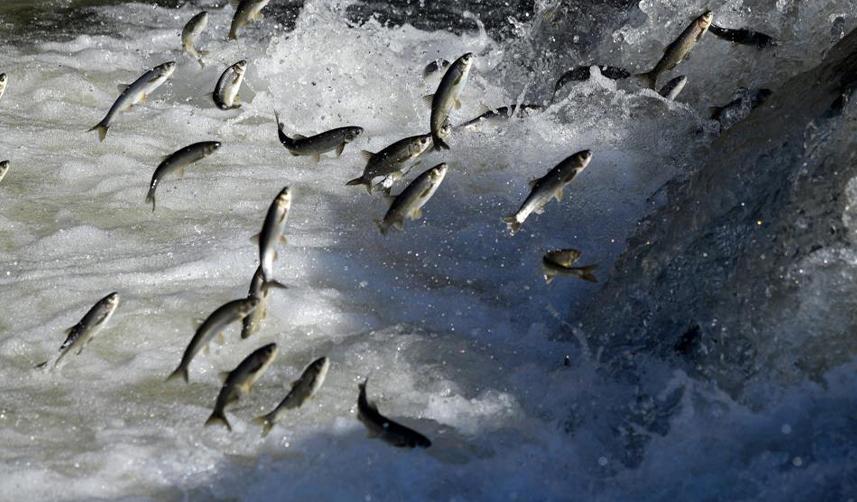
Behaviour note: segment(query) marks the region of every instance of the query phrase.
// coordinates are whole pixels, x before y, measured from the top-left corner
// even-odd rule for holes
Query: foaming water
[[[359,149],[377,151],[401,137],[427,132],[430,112],[420,98],[437,86],[420,75],[426,62],[471,51],[478,55],[456,121],[517,101],[540,84],[508,65],[519,48],[492,40],[484,31],[460,35],[348,21],[345,6],[309,1],[288,33],[275,23],[252,24],[237,43],[224,42],[232,9],[213,9],[199,46],[211,52],[205,67],[178,53],[180,27],[197,11],[130,4],[96,9],[112,26],[109,35],[81,35],[68,42],[39,42],[0,48],[10,85],[0,103],[0,155],[13,163],[0,188],[0,377],[0,499],[24,492],[38,499],[113,498],[132,495],[158,499],[213,498],[566,499],[576,493],[610,499],[692,497],[743,475],[730,454],[692,461],[694,468],[723,472],[677,482],[675,472],[711,443],[745,444],[753,438],[739,429],[784,430],[806,434],[825,418],[796,410],[816,392],[834,404],[853,382],[852,372],[835,369],[825,390],[807,382],[786,391],[772,414],[752,409],[656,360],[645,363],[653,380],[670,382],[661,394],[642,399],[617,375],[606,375],[575,325],[598,285],[562,279],[547,287],[540,273],[540,258],[546,250],[576,246],[603,282],[642,216],[663,201],[662,185],[693,170],[718,128],[695,110],[703,102],[676,103],[598,76],[570,87],[545,113],[454,133],[451,152],[429,153],[407,178],[443,160],[451,169],[419,221],[406,223],[405,232],[381,236],[375,224],[388,202],[344,184],[363,170]],[[241,341],[236,327],[191,363],[191,385],[165,381],[192,335],[196,321],[227,301],[245,296],[258,258],[250,236],[258,232],[269,202],[285,184],[295,189],[289,223],[275,273],[290,289],[271,292],[268,320],[259,334]],[[811,478],[787,433],[770,432],[765,443],[747,452],[750,481],[724,492],[729,499],[764,495]],[[501,217],[514,212],[528,191],[527,182],[582,148],[594,150],[592,163],[566,192],[566,199],[531,217],[516,237],[508,238]],[[228,413],[234,432],[202,427],[220,387],[217,372],[232,368],[253,349],[277,341],[281,354],[250,395]],[[62,331],[76,322],[95,301],[114,289],[123,297],[113,320],[83,353],[52,374],[31,370],[62,343]],[[368,376],[370,394],[383,412],[428,435],[434,443],[428,450],[402,451],[370,438],[356,418],[357,383]],[[130,82],[151,66],[175,59],[180,63],[173,78],[144,104],[118,116],[103,144],[87,129],[99,121],[117,95],[116,84]],[[319,394],[262,439],[251,419],[272,409],[310,360],[330,356],[332,368]],[[288,133],[310,134],[356,124],[366,130],[338,159],[293,157],[277,142],[273,111],[277,109]],[[148,180],[162,157],[192,142],[221,140],[221,150],[159,186],[157,212],[144,202]],[[222,70],[242,58],[249,62],[240,110],[217,110],[209,96]],[[663,435],[634,451],[624,439],[643,425]],[[827,431],[853,435],[849,420],[833,420]],[[836,467],[818,458],[816,473],[836,475]],[[700,436],[693,432],[719,428],[724,416],[733,429]],[[639,27],[622,32],[632,42]]]

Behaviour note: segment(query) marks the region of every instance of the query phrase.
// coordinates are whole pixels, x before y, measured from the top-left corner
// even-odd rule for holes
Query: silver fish
[[[672,79],[666,84],[663,87],[659,92],[659,94],[668,100],[675,100],[676,98],[681,92],[685,86],[688,80],[686,76],[681,75]]]
[[[596,265],[577,267],[572,266],[580,257],[582,253],[574,249],[567,249],[563,250],[552,251],[545,254],[542,260],[543,273],[546,283],[550,284],[557,275],[563,275],[576,277],[591,282],[598,282],[593,272],[597,267]]]
[[[410,428],[396,422],[382,415],[375,404],[367,400],[366,389],[368,378],[358,385],[359,389],[358,406],[358,418],[368,430],[371,437],[376,436],[393,446],[414,448],[415,447],[427,448],[431,446],[431,441],[424,435]]]
[[[351,180],[345,184],[349,186],[362,185],[366,186],[368,192],[372,193],[372,183],[375,178],[399,174],[409,161],[414,160],[427,151],[432,142],[430,134],[426,134],[404,138],[390,145],[376,154],[365,150],[360,153],[367,161],[363,174],[359,177]]]
[[[250,392],[253,386],[269,367],[277,355],[277,346],[274,342],[256,350],[248,356],[231,372],[224,372],[220,375],[223,381],[223,385],[218,395],[213,412],[205,423],[205,427],[219,423],[225,425],[230,432],[232,430],[231,425],[225,415],[225,408]]]
[[[208,12],[202,11],[191,18],[184,27],[181,34],[182,47],[183,51],[198,61],[201,66],[205,66],[202,57],[207,55],[207,51],[197,50],[195,47],[195,43],[199,35],[206,29],[208,22]]]
[[[181,149],[167,156],[159,165],[156,169],[151,179],[145,201],[152,204],[152,211],[155,212],[155,192],[158,185],[166,175],[179,171],[181,176],[183,176],[185,167],[210,155],[220,148],[221,143],[214,141],[207,141],[192,144]]]
[[[272,287],[286,289],[288,287],[276,281],[265,281],[263,276],[261,264],[253,276],[249,290],[248,297],[255,298],[259,301],[257,306],[252,313],[242,319],[242,330],[241,335],[242,339],[248,338],[257,332],[261,327],[262,323],[267,316],[267,308],[269,292]]]
[[[270,0],[241,0],[237,5],[231,24],[228,39],[231,40],[236,40],[241,29],[252,21],[261,21],[263,17],[261,10],[266,7]]]
[[[276,246],[281,243],[286,245],[287,241],[284,231],[291,203],[291,192],[289,187],[284,187],[271,203],[267,212],[262,229],[258,236],[260,267],[262,271],[262,278],[267,282],[273,280],[273,263],[277,258]]]
[[[245,75],[247,63],[244,59],[227,68],[221,75],[217,82],[212,95],[213,100],[217,107],[224,110],[240,108],[240,97],[238,94]]]
[[[444,140],[448,137],[443,135],[442,125],[447,124],[450,112],[453,107],[457,109],[461,107],[459,97],[466,83],[473,61],[473,53],[466,53],[455,61],[447,70],[439,85],[435,94],[426,96],[425,100],[431,103],[431,115],[430,124],[433,143],[435,149],[450,149]]]
[[[113,119],[117,113],[127,110],[136,104],[148,98],[153,92],[170,78],[174,71],[176,66],[176,62],[168,62],[158,66],[148,71],[127,87],[120,85],[119,88],[124,88],[120,95],[111,107],[107,114],[96,126],[92,127],[89,131],[97,130],[99,136],[99,140],[103,141],[106,137],[109,128]]]
[[[189,383],[189,366],[193,358],[217,335],[223,332],[231,323],[241,320],[251,313],[259,303],[257,298],[244,298],[231,301],[223,305],[210,314],[197,329],[191,341],[183,353],[179,366],[168,376],[167,381],[180,377]]]
[[[85,347],[109,321],[119,304],[119,293],[113,292],[100,300],[89,310],[79,322],[64,332],[67,337],[59,349],[60,354],[53,362],[52,367],[57,368],[66,355],[76,350],[76,354],[80,355]],[[36,367],[44,367],[48,365],[49,361],[45,361]]]
[[[681,34],[681,35],[666,48],[664,54],[652,70],[646,73],[637,75],[645,84],[648,88],[655,89],[658,77],[661,73],[671,70],[684,60],[707,31],[713,20],[713,13],[710,11],[706,11],[689,25]]]
[[[573,180],[575,176],[585,169],[591,160],[593,154],[588,150],[583,150],[565,159],[552,169],[544,177],[530,181],[531,191],[529,195],[516,213],[503,219],[512,235],[516,233],[527,218],[532,213],[541,214],[545,205],[554,198],[561,202],[564,187]]]
[[[492,122],[506,120],[513,116],[522,117],[532,112],[544,110],[544,106],[536,104],[520,104],[522,105],[512,104],[514,105],[500,107],[496,109],[486,111],[477,117],[459,125],[455,128],[468,128],[486,122]]]
[[[320,389],[324,382],[330,365],[329,359],[325,356],[317,359],[307,366],[299,378],[292,383],[290,391],[274,410],[263,416],[256,418],[255,422],[262,426],[262,436],[266,436],[287,410],[299,408]]]
[[[3,182],[2,181],[8,172],[9,168],[9,161],[7,160],[3,160],[5,161],[0,162],[0,182]]]
[[[320,159],[320,154],[335,150],[336,156],[340,156],[346,145],[363,133],[363,128],[355,126],[349,126],[337,128],[309,137],[297,134],[290,137],[285,133],[283,124],[279,120],[278,115],[275,111],[275,116],[278,126],[278,136],[281,143],[293,156],[312,156],[317,163]]]
[[[447,164],[441,163],[420,174],[406,189],[395,198],[383,219],[376,222],[382,234],[386,234],[391,226],[399,230],[403,230],[405,219],[415,220],[422,217],[421,208],[428,202],[440,185],[444,178],[448,169]]]
[[[1,99],[6,89],[8,80],[7,75],[4,73],[0,73],[0,97]]]

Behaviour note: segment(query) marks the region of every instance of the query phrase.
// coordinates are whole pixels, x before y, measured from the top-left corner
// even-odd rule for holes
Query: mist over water
[[[854,190],[857,112],[850,96],[857,84],[857,21],[851,1],[699,1],[468,3],[455,7],[402,2],[273,2],[263,22],[246,27],[237,43],[225,41],[233,10],[224,2],[62,2],[34,7],[17,1],[0,8],[9,42],[0,47],[0,68],[10,79],[0,103],[0,158],[12,163],[0,194],[0,499],[207,499],[626,500],[846,500],[857,491],[854,317]],[[442,161],[451,169],[421,218],[383,237],[374,223],[389,207],[384,198],[344,184],[365,166],[359,150],[377,151],[404,136],[427,133],[430,113],[421,97],[434,91],[439,78],[422,79],[422,68],[438,56],[451,60],[468,51],[477,56],[455,123],[516,101],[547,104],[545,112],[454,132],[448,152],[430,152],[405,180]],[[165,382],[193,334],[196,322],[227,301],[244,297],[258,262],[253,242],[272,198],[287,184],[295,192],[275,275],[290,288],[273,292],[262,332],[242,341],[235,326],[191,364],[191,383]],[[589,80],[569,84],[550,102],[556,77],[580,64],[608,64],[646,72],[680,31],[708,7],[719,25],[763,30],[780,42],[770,51],[733,44],[706,34],[689,59],[668,76],[687,74],[689,85],[674,103],[629,81],[611,81],[594,69]],[[542,215],[531,215],[518,235],[509,237],[500,218],[516,211],[529,189],[526,183],[583,148],[594,151],[591,164]],[[202,428],[220,388],[219,372],[232,369],[251,351],[274,341],[280,355],[249,396],[227,412],[234,429]],[[381,411],[432,438],[427,450],[399,450],[368,436],[356,416],[357,383],[366,378]],[[56,353],[67,329],[111,290],[123,298],[111,322],[79,356],[70,355],[60,371],[38,372],[31,367]],[[330,374],[318,394],[262,438],[252,418],[272,410],[307,364],[324,354],[331,359]],[[173,78],[145,102],[118,116],[102,144],[89,129],[102,118],[124,84],[169,59],[179,62]],[[276,139],[275,109],[288,132],[308,135],[351,124],[366,130],[339,158],[292,157]],[[144,202],[148,180],[163,157],[192,142],[221,140],[221,150],[159,185],[157,212]],[[582,264],[597,263],[597,285],[562,276],[546,286],[540,267],[544,251],[573,247],[583,251]],[[772,88],[772,99],[725,133],[710,117],[709,106],[727,104],[740,86]],[[249,61],[240,110],[219,111],[209,96],[222,70],[242,58]],[[203,7],[211,18],[198,46],[210,52],[204,68],[180,52],[180,28]]]

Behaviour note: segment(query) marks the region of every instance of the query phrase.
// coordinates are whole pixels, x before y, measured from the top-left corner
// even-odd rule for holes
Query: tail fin
[[[189,374],[188,369],[184,365],[180,365],[177,369],[172,372],[167,378],[166,381],[170,381],[180,377],[183,378],[186,383],[189,383]]]
[[[215,410],[210,416],[205,423],[205,427],[217,424],[221,424],[227,427],[230,432],[233,431],[231,425],[226,417],[222,411]]]
[[[265,437],[269,434],[272,429],[274,424],[271,420],[268,415],[258,417],[253,420],[254,422],[262,427],[261,436]]]
[[[645,86],[649,88],[654,90],[656,86],[657,77],[658,75],[653,71],[649,72],[635,75],[636,78],[640,79]]]
[[[515,233],[521,228],[521,223],[517,219],[515,215],[509,215],[511,216],[504,217],[503,220],[506,224],[507,228],[511,235],[515,235]]]
[[[154,213],[156,205],[155,200],[155,188],[150,188],[148,192],[147,193],[145,201],[147,203],[151,203],[152,205],[152,210]]]
[[[579,277],[584,280],[589,281],[587,282],[597,283],[598,281],[593,272],[597,267],[597,265],[588,265],[590,266],[580,267],[579,269],[580,273]]]
[[[442,139],[438,136],[433,136],[432,138],[433,144],[433,148],[436,150],[450,150],[450,148],[448,144]]]
[[[364,185],[369,193],[372,194],[372,184],[371,180],[365,178],[361,176],[361,177],[356,178],[349,181],[345,184],[348,186]]]
[[[382,235],[386,235],[389,230],[390,226],[383,220],[378,218],[375,222],[379,229]]]
[[[88,132],[93,131],[97,131],[99,136],[99,141],[102,142],[105,140],[109,127],[100,123],[88,130]]]

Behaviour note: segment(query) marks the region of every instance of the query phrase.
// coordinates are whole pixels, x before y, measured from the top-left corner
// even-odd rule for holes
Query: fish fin
[[[294,157],[301,156],[297,153],[295,153],[290,150],[289,151],[290,155]]]
[[[220,371],[222,372],[218,372],[218,378],[223,384],[228,379],[230,372],[228,371]]]
[[[554,198],[559,202],[563,201],[562,200],[563,194],[563,190],[561,187],[554,192],[553,197]]]
[[[410,212],[410,217],[412,220],[416,220],[422,218],[423,214],[421,208],[417,208]]]
[[[168,382],[175,379],[180,377],[187,383],[189,383],[189,373],[188,368],[183,365],[181,365],[169,375],[166,380]]]
[[[152,210],[154,213],[156,205],[155,200],[155,189],[151,187],[147,194],[145,200],[146,203],[151,203],[152,205]]]
[[[365,150],[361,150],[360,153],[361,157],[362,157],[367,161],[371,160],[376,154],[372,152]]]
[[[263,285],[264,289],[265,288],[288,289],[289,287],[286,285],[276,280],[269,280],[271,281],[266,281]]]
[[[546,284],[550,285],[554,279],[556,275],[552,272],[546,271],[544,273],[544,277]]]
[[[260,234],[258,233],[249,238],[250,241],[258,244],[260,238]]]
[[[289,244],[288,243],[288,240],[286,236],[285,235],[281,235],[279,238],[279,240],[280,244],[285,245]]]
[[[650,72],[634,75],[634,77],[638,78],[647,88],[655,90],[657,78],[658,75],[654,71],[650,71]]]
[[[306,136],[299,134],[295,133],[292,138],[296,140],[306,139]]]
[[[597,283],[598,281],[593,272],[597,267],[597,265],[590,265],[588,266],[580,267],[580,271],[581,273],[580,278],[588,282]]]
[[[371,194],[372,191],[371,180],[367,180],[362,176],[351,180],[346,183],[346,186],[350,186],[365,185],[367,189],[367,191]]]
[[[389,230],[389,225],[382,219],[378,219],[374,220],[380,231],[381,235],[386,235]]]
[[[434,149],[437,150],[450,150],[450,148],[448,144],[443,140],[439,137],[433,137],[433,141]]]
[[[184,177],[185,173],[185,167],[180,167],[178,171],[178,174],[180,179]]]
[[[146,103],[148,98],[148,95],[144,93],[141,96],[139,103]],[[135,105],[133,104],[130,106],[132,107]]]
[[[214,411],[206,421],[204,425],[207,427],[217,424],[221,424],[227,427],[230,432],[233,431],[231,425],[226,417],[222,412]]]
[[[254,419],[253,418],[253,422],[261,426],[262,427],[261,436],[265,437],[269,434],[272,429],[274,424],[270,419],[268,415],[264,415],[266,416],[261,416]]]
[[[528,183],[529,187],[532,188],[538,183],[539,179],[540,178],[532,178]]]
[[[336,153],[337,158],[341,156],[342,152],[343,152],[346,145],[344,142],[337,146]]]
[[[434,94],[429,94],[422,97],[423,102],[427,105],[430,106],[432,105],[434,97]]]
[[[510,232],[510,235],[514,235],[521,227],[521,223],[517,219],[515,215],[509,215],[511,216],[504,217],[503,220],[506,223],[508,231]]]
[[[100,123],[88,130],[88,131],[97,131],[99,136],[99,141],[102,142],[105,140],[109,127]]]
[[[312,155],[312,157],[315,163],[319,163],[321,159],[321,157],[319,153],[316,153]]]
[[[117,84],[117,89],[120,93],[123,92],[130,87],[130,84],[129,84],[119,83],[121,84]]]
[[[456,97],[454,104],[454,108],[457,110],[461,108],[462,106],[461,101],[457,98]]]

